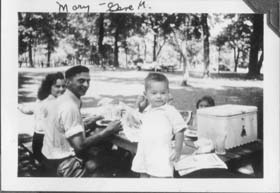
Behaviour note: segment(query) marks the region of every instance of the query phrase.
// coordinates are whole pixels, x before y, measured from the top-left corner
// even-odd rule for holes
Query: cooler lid
[[[257,107],[255,106],[238,105],[232,104],[225,104],[227,105],[222,105],[211,107],[204,108],[200,109],[197,110],[197,114],[200,115],[217,116],[221,117],[232,116],[237,115],[244,114],[257,111]]]

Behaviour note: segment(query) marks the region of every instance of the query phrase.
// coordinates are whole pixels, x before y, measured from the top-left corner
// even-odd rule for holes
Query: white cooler
[[[197,117],[198,139],[203,138],[208,138],[214,141],[217,133],[222,133],[226,132],[227,137],[226,138],[225,145],[226,149],[232,148],[244,144],[258,140],[257,139],[257,107],[253,106],[236,105],[229,104],[223,105],[205,108],[199,109],[197,111]]]

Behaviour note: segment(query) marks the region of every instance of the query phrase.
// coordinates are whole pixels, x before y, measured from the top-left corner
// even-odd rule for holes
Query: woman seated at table
[[[196,112],[194,113],[191,111],[189,111],[190,114],[188,116],[187,121],[186,119],[188,125],[187,130],[186,128],[185,135],[188,137],[197,137],[197,123]],[[210,96],[204,96],[198,100],[196,104],[196,109],[204,108],[209,107],[215,106],[215,104],[214,99]]]
[[[33,106],[26,106],[21,104],[17,107],[22,113],[30,115],[34,115],[34,119],[35,123],[34,128],[34,132],[32,140],[32,149],[34,153],[34,157],[39,161],[43,160],[42,159],[42,154],[41,152],[43,144],[44,132],[45,126],[46,108],[48,105],[49,101],[53,100],[64,93],[65,89],[65,83],[64,76],[62,72],[56,72],[58,73],[47,74],[45,78],[42,80],[39,90],[38,88],[37,99],[36,104]]]

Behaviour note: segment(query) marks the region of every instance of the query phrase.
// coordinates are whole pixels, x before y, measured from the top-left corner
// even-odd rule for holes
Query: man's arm
[[[83,122],[86,130],[91,130],[96,127],[96,121],[103,119],[105,118],[102,116],[89,116],[91,117],[87,117],[83,119]]]
[[[88,137],[85,137],[83,133],[81,133],[81,132],[68,138],[68,140],[70,144],[74,149],[77,154],[87,148],[93,145],[94,145],[110,136],[115,133],[116,133],[121,130],[121,125],[120,121],[112,121],[105,129],[100,131],[100,132],[95,133],[92,135]]]
[[[25,106],[27,105],[20,104],[22,105],[18,105],[17,109],[18,107],[18,111],[19,110],[23,113],[29,115],[33,115],[34,113],[34,106],[33,108],[29,107]]]

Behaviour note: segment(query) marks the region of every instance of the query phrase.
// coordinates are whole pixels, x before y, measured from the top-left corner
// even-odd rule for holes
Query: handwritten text
[[[136,9],[138,9],[136,10],[151,8],[147,6],[146,7],[146,3],[145,0],[140,0],[137,5],[135,9],[135,7],[131,4],[126,5],[122,5],[119,3],[110,2],[108,3],[102,3],[98,4],[101,6],[105,6],[103,5],[107,6],[108,9],[106,11],[110,12],[125,11],[134,11]]]
[[[129,4],[119,3],[115,1],[114,2],[111,0],[111,1],[100,3],[96,5],[93,5],[93,7],[104,7],[106,12],[116,12],[125,11],[130,12],[139,10],[140,11],[147,9],[151,9],[150,5],[149,7],[145,0],[138,0],[140,1],[133,4]],[[90,5],[80,4],[73,4],[71,5],[66,3],[62,3],[58,1],[56,1],[56,2],[58,6],[58,11],[61,12],[90,12]]]
[[[79,4],[70,6],[70,10],[69,11],[68,4],[60,4],[57,0],[56,3],[57,3],[59,7],[58,6],[59,12],[77,11],[83,11],[90,12],[90,6],[88,5],[81,5]]]

